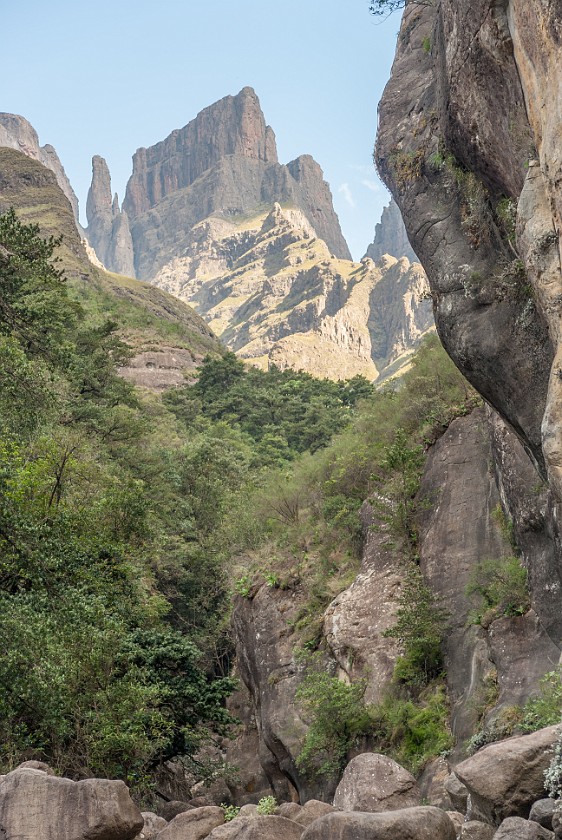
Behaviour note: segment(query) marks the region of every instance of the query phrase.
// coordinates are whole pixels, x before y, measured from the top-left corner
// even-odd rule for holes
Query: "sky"
[[[53,144],[79,199],[83,225],[93,154],[107,159],[114,189],[122,200],[132,168],[131,157],[137,148],[152,145],[189,122],[203,108],[249,84],[257,91],[266,120],[276,133],[280,162],[286,163],[303,153],[311,154],[321,166],[332,191],[335,208],[354,259],[360,259],[373,238],[375,225],[390,197],[376,175],[372,162],[378,103],[390,71],[399,23],[397,14],[381,23],[369,14],[369,0],[282,0],[276,3],[259,0],[94,0],[0,0],[3,45],[0,54],[0,110],[25,116],[38,132],[40,144]]]

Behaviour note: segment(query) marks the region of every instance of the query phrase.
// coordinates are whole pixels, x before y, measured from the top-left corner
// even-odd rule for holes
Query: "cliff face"
[[[31,158],[38,161],[44,166],[54,172],[58,185],[70,202],[76,223],[79,224],[78,209],[78,200],[72,188],[62,165],[54,148],[50,145],[40,146],[37,133],[28,121],[21,116],[7,113],[0,113],[0,147],[6,147],[16,149]]]
[[[369,246],[365,255],[376,262],[385,254],[398,258],[405,256],[412,262],[418,262],[417,258],[410,244],[400,211],[395,201],[392,199],[387,207],[383,209],[381,222],[376,225],[374,241]]]
[[[274,202],[290,202],[300,208],[335,256],[348,259],[350,255],[333,208],[330,190],[317,163],[307,154],[286,165],[279,164],[274,133],[266,124],[258,98],[253,90],[247,86],[237,96],[228,96],[204,110],[184,128],[172,132],[166,139],[152,147],[138,149],[133,158],[133,172],[127,187],[123,210],[131,230],[136,276],[150,280],[174,257],[179,256],[191,246],[193,227],[213,214],[220,214],[226,219],[239,219],[264,207],[271,208]],[[111,226],[107,195],[92,218],[90,239],[99,256],[116,246],[112,243],[116,233]],[[91,195],[99,190],[99,159],[95,159]],[[109,173],[103,173],[103,182],[109,181]]]
[[[389,374],[405,362],[423,334],[434,327],[424,274],[418,265],[386,256],[376,264],[367,257],[360,263],[335,258],[300,209],[275,204],[273,210],[237,225],[218,217],[212,217],[194,228],[191,246],[183,255],[172,260],[155,276],[154,283],[195,306],[231,350],[262,368],[273,362],[280,368],[295,367],[323,377],[345,378],[360,374],[372,379]]]
[[[560,189],[560,96],[559,37],[562,15],[558,4],[512,0],[508,2],[444,0],[435,6],[409,4],[404,13],[393,70],[380,107],[380,124],[376,152],[377,166],[401,209],[411,243],[427,272],[434,301],[437,328],[445,347],[463,372],[521,440],[520,452],[506,456],[503,434],[495,434],[494,458],[505,509],[513,515],[516,537],[529,569],[534,607],[552,639],[558,643],[562,633],[558,607],[562,573],[558,529],[562,491],[562,393],[560,333],[562,290],[559,237],[562,196]],[[544,478],[549,481],[540,502],[525,497],[524,487],[541,486]]]
[[[94,156],[92,163],[92,183],[88,194],[86,210],[88,223],[88,239],[98,258],[107,269],[128,276],[135,276],[133,246],[126,212],[120,210],[117,193],[112,200],[110,173],[106,162],[102,157]]]

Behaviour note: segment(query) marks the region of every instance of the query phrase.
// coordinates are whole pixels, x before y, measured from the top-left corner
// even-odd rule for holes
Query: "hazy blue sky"
[[[114,188],[122,200],[135,149],[160,141],[175,128],[182,127],[207,105],[248,85],[255,87],[267,120],[276,133],[280,160],[285,163],[302,153],[312,154],[322,167],[331,188],[344,233],[355,258],[363,256],[388,195],[376,177],[371,158],[377,119],[377,104],[389,73],[399,21],[397,15],[379,25],[368,12],[369,0],[282,0],[276,3],[259,0],[136,0],[25,0],[0,0],[2,23],[2,49],[0,55],[0,110],[24,115],[38,131],[40,142],[53,144],[79,197],[83,222],[93,154],[107,158]]]

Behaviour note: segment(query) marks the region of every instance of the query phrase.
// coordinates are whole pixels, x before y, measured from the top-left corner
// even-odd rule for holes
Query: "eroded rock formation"
[[[367,249],[365,256],[376,262],[386,254],[397,258],[406,257],[412,262],[417,262],[418,260],[409,242],[407,234],[398,206],[392,198],[390,202],[383,210],[381,220],[375,227],[375,235],[374,240]]]
[[[88,225],[88,239],[97,256],[108,270],[131,277],[135,276],[133,247],[127,214],[120,210],[117,193],[112,199],[110,174],[105,159],[96,155],[92,162],[92,183],[88,194],[86,210]]]
[[[513,512],[515,535],[529,570],[533,603],[541,625],[558,646],[562,633],[557,615],[560,593],[559,507],[562,500],[562,457],[560,320],[562,315],[562,284],[559,245],[561,195],[559,174],[560,118],[558,106],[562,78],[558,62],[561,15],[558,4],[512,0],[508,2],[444,0],[436,5],[410,3],[405,10],[391,79],[382,98],[376,156],[378,167],[401,210],[413,246],[427,272],[433,296],[437,328],[444,345],[461,370],[520,439],[527,456],[511,444],[509,456],[501,451],[505,436],[495,435],[496,467],[504,507]],[[529,487],[539,487],[532,500]]]
[[[425,278],[418,264],[384,255],[376,264],[367,257],[360,263],[335,258],[302,211],[293,206],[282,207],[276,202],[272,210],[240,223],[213,216],[195,227],[191,244],[182,257],[175,257],[158,272],[153,283],[195,306],[232,351],[264,368],[271,362],[282,368],[295,367],[323,377],[345,378],[360,374],[372,379],[392,374],[409,356],[424,334],[434,326]]]

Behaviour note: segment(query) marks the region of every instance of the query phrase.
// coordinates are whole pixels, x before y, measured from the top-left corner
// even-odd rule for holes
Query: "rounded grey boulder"
[[[421,804],[421,795],[414,777],[396,762],[386,756],[375,753],[363,753],[354,758],[347,766],[335,794],[333,803],[335,808],[342,811],[357,811],[374,813],[411,807]]]

